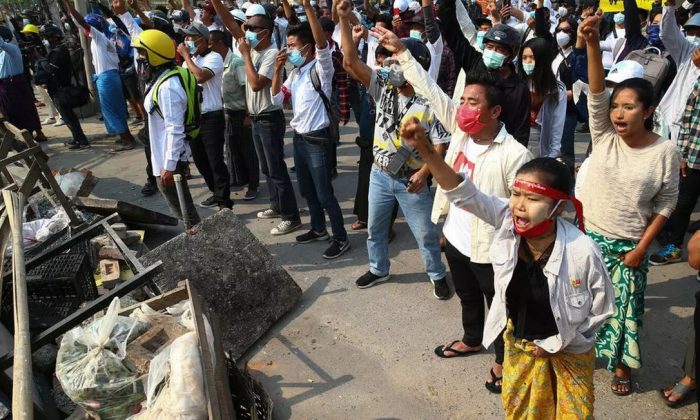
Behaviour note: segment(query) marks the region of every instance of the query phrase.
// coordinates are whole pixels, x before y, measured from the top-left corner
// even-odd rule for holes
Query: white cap
[[[253,4],[247,1],[246,2],[245,1],[241,7],[244,10],[246,10]]]
[[[260,15],[264,16],[268,16],[265,10],[262,5],[258,4],[250,4],[247,8],[245,13],[246,17],[251,17]]]
[[[408,8],[408,4],[407,0],[395,0],[393,4],[393,9],[398,9],[401,13],[405,12]]]
[[[230,12],[234,19],[244,22],[246,21],[246,13],[239,9],[235,9]]]
[[[615,63],[609,72],[606,78],[606,81],[617,84],[632,78],[644,78],[644,68],[640,63],[630,60],[622,60],[622,61]]]
[[[313,0],[311,0],[310,3],[310,4],[312,7],[317,5],[317,2]]]
[[[416,13],[420,11],[421,9],[421,4],[417,1],[411,1],[408,5],[408,9],[413,12]]]

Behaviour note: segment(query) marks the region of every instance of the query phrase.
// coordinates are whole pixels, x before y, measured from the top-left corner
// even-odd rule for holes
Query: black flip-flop
[[[482,350],[470,351],[461,351],[453,349],[452,346],[461,340],[454,340],[450,345],[446,346],[442,345],[435,348],[434,352],[438,357],[443,358],[465,357],[479,352]],[[444,351],[448,351],[454,353],[454,355],[446,355]]]
[[[666,389],[659,389],[659,395],[667,406],[673,408],[677,408],[683,406],[687,402],[690,395],[695,392],[695,389],[690,389],[685,385],[681,383],[676,383],[670,390],[669,389],[670,393],[668,397],[665,394]],[[680,395],[679,399],[675,401],[671,401],[667,398],[675,394]]]
[[[491,393],[500,394],[502,393],[502,376],[500,377],[496,376],[493,370],[494,369],[490,369],[490,373],[492,380],[492,382],[485,382],[485,386],[487,390],[491,392]],[[501,381],[501,386],[495,383],[499,381]]]
[[[616,375],[613,375],[613,379],[611,383],[611,390],[615,395],[620,396],[626,396],[632,393],[632,388],[631,377],[626,379],[620,377]],[[620,386],[620,385],[629,387],[627,388],[629,389],[625,392],[618,391],[612,387],[615,386]]]
[[[115,147],[109,151],[111,152],[109,153],[119,153],[119,152],[132,150],[136,147],[132,144],[128,144],[130,145],[123,145]]]

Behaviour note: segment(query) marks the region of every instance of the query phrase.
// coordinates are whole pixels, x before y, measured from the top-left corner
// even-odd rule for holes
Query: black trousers
[[[482,344],[485,317],[484,297],[489,308],[494,296],[494,272],[491,264],[482,264],[471,262],[469,257],[465,256],[448,241],[446,241],[445,255],[449,266],[456,292],[460,300],[462,311],[462,322],[464,331],[463,342],[470,346],[477,346]],[[496,364],[502,364],[504,355],[504,343],[501,333],[494,343],[495,357]]]
[[[57,110],[71,133],[74,141],[80,144],[88,144],[88,140],[84,133],[79,120],[72,107],[69,106],[62,102],[58,95],[54,92],[50,92],[51,99],[52,99]]]
[[[190,142],[190,146],[194,162],[198,170],[203,177],[207,186],[212,193],[218,205],[225,207],[230,207],[234,204],[230,198],[230,190],[229,175],[224,158],[225,126],[224,111],[220,110],[206,113],[201,115],[200,131],[198,136]]]
[[[689,224],[690,218],[700,196],[700,170],[696,169],[687,168],[686,173],[686,177],[680,176],[678,201],[676,207],[669,220],[670,228],[670,233],[669,242],[679,247],[682,247],[685,234]]]
[[[700,350],[699,345],[700,331],[697,330],[700,326],[700,310],[698,310],[699,305],[700,301],[700,290],[695,295],[696,302],[694,314],[694,327],[695,333],[694,342],[695,354]],[[698,401],[697,408],[698,406],[698,418],[700,418],[700,392],[696,392],[696,397]],[[695,378],[699,378],[698,364],[696,362],[695,367]]]
[[[249,190],[257,190],[259,186],[259,164],[252,137],[252,129],[250,125],[246,126],[244,122],[246,114],[246,110],[236,111],[228,110],[225,110],[226,116],[226,142],[228,151],[227,156],[227,165],[230,172],[230,181],[232,185],[248,185]]]

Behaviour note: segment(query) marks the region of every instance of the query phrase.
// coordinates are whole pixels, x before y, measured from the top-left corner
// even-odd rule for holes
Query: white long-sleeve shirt
[[[573,225],[560,217],[556,219],[557,226],[555,243],[547,263],[543,268],[550,292],[549,301],[557,328],[557,334],[546,338],[533,340],[535,344],[550,353],[564,352],[578,354],[588,352],[595,344],[596,332],[613,313],[615,300],[614,291],[598,245]],[[452,190],[446,191],[447,198],[455,205],[466,210],[497,229],[490,251],[490,258],[494,271],[495,295],[485,323],[482,345],[488,346],[501,334],[507,323],[506,290],[513,279],[521,238],[514,230],[512,215],[507,202],[497,197],[480,192],[471,181],[465,180]]]
[[[187,106],[187,98],[186,93],[177,75],[170,77],[163,82],[158,89],[158,103],[162,116],[157,112],[153,111],[153,87],[145,94],[144,106],[149,115],[148,121],[153,176],[159,176],[163,170],[174,171],[178,161],[186,161],[190,153],[189,146],[185,140],[184,123]],[[165,73],[159,77],[164,77]]]
[[[700,76],[700,69],[693,64],[691,57],[697,46],[686,39],[683,35],[677,23],[675,16],[675,8],[664,6],[660,30],[660,37],[667,51],[677,65],[677,73],[658,106],[658,115],[662,116],[669,129],[671,139],[677,141],[682,121],[683,113],[689,95],[693,90],[693,86]]]
[[[291,98],[293,117],[289,124],[297,133],[304,134],[328,127],[329,119],[320,95],[314,88],[311,79],[311,69],[315,66],[322,90],[330,101],[332,90],[332,81],[334,73],[334,67],[330,48],[316,49],[316,58],[300,68],[295,68],[290,74],[279,92],[272,97],[273,104],[280,107],[286,98]]]

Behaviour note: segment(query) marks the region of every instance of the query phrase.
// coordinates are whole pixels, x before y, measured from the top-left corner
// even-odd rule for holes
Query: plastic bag
[[[203,371],[196,332],[189,332],[173,341],[171,345],[164,349],[151,361],[148,379],[146,409],[131,419],[137,420],[203,420],[208,418],[207,401],[204,390]]]
[[[93,321],[85,327],[76,327],[64,335],[57,356],[56,375],[64,391],[72,400],[88,411],[98,414],[101,420],[123,419],[138,411],[139,405],[145,398],[143,385],[134,367],[124,362],[127,343],[144,333],[149,325],[135,318],[119,316],[120,307],[118,298],[114,298],[104,317]]]

